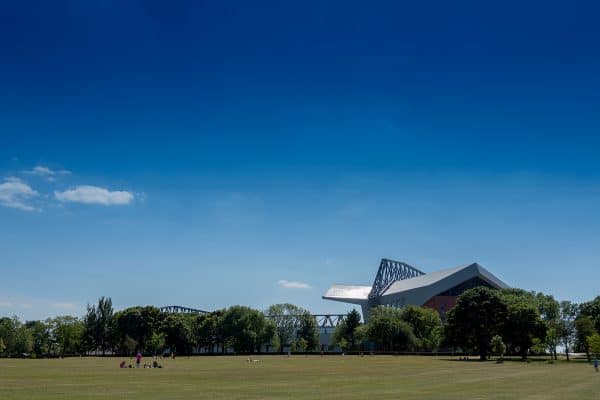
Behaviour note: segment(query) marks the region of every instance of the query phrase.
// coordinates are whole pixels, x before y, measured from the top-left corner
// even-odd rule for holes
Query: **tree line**
[[[30,321],[23,323],[17,318],[0,318],[0,356],[59,356],[81,354],[134,354],[138,352],[155,355],[168,351],[180,354],[189,354],[203,348],[207,352],[224,352],[228,350],[240,353],[250,353],[275,350],[280,351],[287,347],[294,351],[312,351],[318,349],[318,331],[315,320],[309,312],[292,304],[274,304],[265,312],[238,305],[205,314],[184,314],[163,312],[155,306],[137,306],[114,312],[111,299],[102,297],[96,305],[88,306],[86,314],[82,319],[70,316],[53,318],[42,321]]]
[[[494,290],[482,286],[464,292],[457,299],[456,305],[446,314],[444,324],[437,312],[428,308],[413,306],[398,308],[379,306],[371,310],[368,323],[361,325],[359,312],[350,312],[333,334],[332,343],[346,350],[406,351],[431,352],[439,349],[479,355],[484,361],[491,355],[503,355],[507,353],[520,356],[525,360],[530,353],[549,354],[557,360],[557,347],[563,347],[568,361],[570,350],[585,352],[589,361],[592,355],[600,357],[600,296],[579,305],[568,301],[559,302],[550,295],[517,289]]]
[[[372,309],[367,323],[363,323],[356,309],[348,313],[333,333],[330,345],[349,351],[429,352],[441,350],[477,354],[484,360],[493,355],[513,354],[525,358],[531,353],[546,353],[557,359],[557,348],[564,348],[568,360],[570,351],[585,352],[590,360],[592,355],[600,356],[600,296],[579,305],[568,301],[559,302],[549,295],[516,289],[497,290],[479,287],[466,291],[457,298],[456,304],[442,319],[435,309],[415,306],[399,308],[379,306]],[[17,318],[0,317],[0,356],[61,356],[79,354],[159,354],[169,350],[183,355],[198,351],[250,353],[262,351],[319,351],[319,333],[314,317],[306,310],[291,304],[274,304],[264,311],[238,305],[205,314],[183,314],[163,312],[155,306],[134,306],[115,312],[111,299],[102,297],[95,305],[89,306],[84,317],[63,316],[39,321],[22,322]]]

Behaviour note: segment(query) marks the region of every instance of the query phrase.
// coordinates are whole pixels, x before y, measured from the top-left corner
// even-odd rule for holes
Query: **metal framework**
[[[171,305],[170,306],[166,306],[160,307],[160,311],[170,313],[174,313],[195,314],[208,314],[209,312],[207,311],[191,308],[181,306]]]
[[[319,328],[335,328],[346,318],[346,314],[319,314],[317,315],[313,315],[316,321]]]
[[[368,299],[372,299],[378,297],[385,292],[386,289],[395,281],[407,279],[422,275],[425,275],[425,273],[405,263],[383,258],[381,262]]]
[[[345,318],[347,314],[312,314],[318,328],[334,328],[338,326]],[[286,314],[284,315],[265,315],[266,318],[273,319],[284,318],[293,320],[293,324],[297,327],[299,327],[300,320],[301,314]]]
[[[313,319],[314,318],[318,328],[335,328],[345,319],[346,315],[344,314],[312,314]],[[160,307],[160,311],[168,313],[202,314],[208,314],[211,312],[203,310],[173,305]],[[301,314],[287,314],[285,315],[265,315],[266,318],[288,318],[293,320],[295,325],[299,327],[299,323]]]

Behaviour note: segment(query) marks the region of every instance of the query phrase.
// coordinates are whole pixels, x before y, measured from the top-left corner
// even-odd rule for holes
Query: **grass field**
[[[347,356],[309,357],[261,356],[258,363],[246,363],[246,357],[200,357],[163,360],[164,369],[118,369],[118,358],[82,358],[39,360],[0,359],[0,399],[198,399],[454,399],[600,399],[600,376],[588,363],[578,362],[548,364],[544,362],[507,362],[503,364],[457,361],[444,358],[399,356]]]

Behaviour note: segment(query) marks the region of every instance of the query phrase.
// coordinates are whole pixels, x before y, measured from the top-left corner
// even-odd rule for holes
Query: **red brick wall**
[[[456,303],[457,296],[434,296],[424,303],[423,306],[434,309],[439,313],[443,320],[445,319],[445,315]]]

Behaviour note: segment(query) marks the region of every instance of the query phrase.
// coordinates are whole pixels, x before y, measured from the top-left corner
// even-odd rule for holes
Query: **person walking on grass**
[[[596,372],[599,372],[599,362],[597,357],[596,357],[593,362],[594,367]]]
[[[140,366],[141,361],[142,357],[141,353],[139,351],[136,356],[136,367],[139,368]]]

